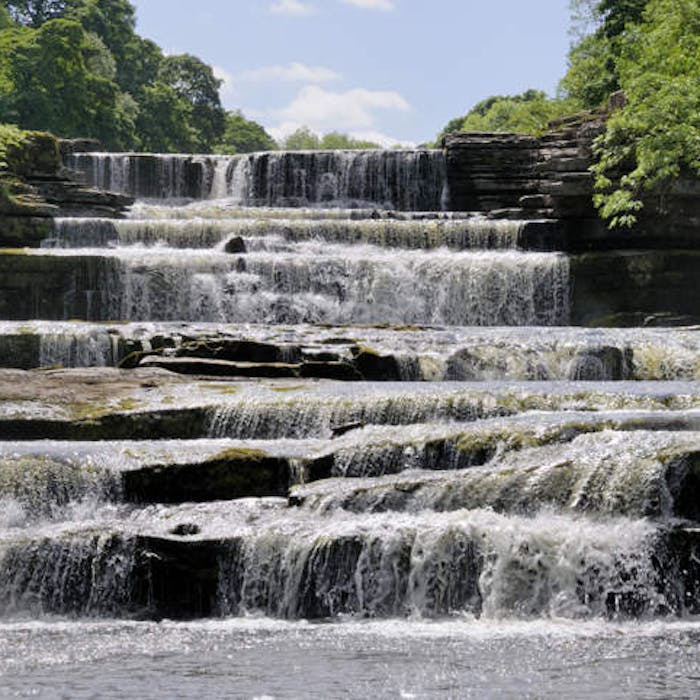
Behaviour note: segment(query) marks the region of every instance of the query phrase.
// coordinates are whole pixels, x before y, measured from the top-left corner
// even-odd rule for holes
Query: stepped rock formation
[[[88,182],[138,199],[123,219],[67,205],[34,247],[0,253],[0,615],[164,619],[259,616],[290,619],[389,618],[529,619],[662,618],[699,613],[700,330],[682,326],[698,316],[693,246],[657,250],[661,235],[642,233],[643,249],[619,245],[592,219],[585,151],[597,126],[566,124],[556,137],[454,135],[443,151],[169,156],[85,152],[92,144],[65,145],[65,162]]]
[[[3,171],[1,180],[8,183],[8,196],[0,196],[0,246],[9,247],[37,246],[51,233],[53,218],[59,216],[117,217],[122,215],[127,206],[133,203],[133,199],[126,195],[85,186],[77,181],[78,174],[72,172],[63,165],[62,157],[76,148],[82,150],[95,147],[95,143],[83,140],[75,142],[68,141],[58,142],[52,135],[36,132],[27,132],[24,144],[7,155],[9,171]]]

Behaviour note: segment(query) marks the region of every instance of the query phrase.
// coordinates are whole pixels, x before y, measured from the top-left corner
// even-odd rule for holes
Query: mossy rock
[[[4,125],[0,129],[0,158],[5,164],[5,169],[10,171],[21,177],[27,177],[37,174],[56,174],[61,166],[61,158],[58,141],[53,135],[46,132],[36,132],[24,131]]]
[[[42,241],[51,236],[53,228],[52,219],[39,216],[0,216],[0,248],[39,247]]]
[[[14,335],[0,335],[0,368],[32,369],[39,366],[40,354],[40,347],[41,339],[39,335],[34,333],[22,333]]]

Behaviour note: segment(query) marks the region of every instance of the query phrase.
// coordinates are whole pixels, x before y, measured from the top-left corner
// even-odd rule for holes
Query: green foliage
[[[135,22],[134,9],[127,0],[69,0],[66,16],[80,23],[87,31],[99,36],[114,58],[116,69],[116,81],[122,90],[128,92],[136,92],[142,83],[154,78],[158,67],[150,65],[154,58],[149,51],[144,52],[143,40],[135,33]],[[157,51],[157,62],[163,55]]]
[[[128,0],[2,0],[0,7],[0,120],[16,123],[21,127],[50,130],[63,136],[89,136],[97,138],[111,149],[153,149],[171,151],[209,151],[223,136],[226,118],[218,94],[219,83],[209,66],[190,55],[165,57],[157,45],[135,33],[134,8]]]
[[[531,89],[519,95],[511,96],[492,96],[478,103],[463,117],[451,120],[437,137],[438,145],[446,134],[458,131],[485,132],[508,132],[530,134],[542,134],[550,120],[576,112],[580,107],[574,100],[550,99],[544,92]]]
[[[246,119],[240,111],[226,113],[225,120],[225,129],[221,140],[214,148],[215,152],[223,154],[231,154],[276,150],[277,144],[261,125],[251,120]]]
[[[377,149],[382,147],[378,144],[367,140],[356,139],[345,134],[333,131],[326,134],[321,138],[319,146],[320,150],[358,150]]]
[[[560,82],[560,90],[568,97],[577,101],[586,109],[594,109],[603,104],[611,94],[620,88],[616,61],[617,49],[613,40],[599,34],[594,34],[586,37],[577,45],[572,48],[569,54],[569,69]]]
[[[369,141],[354,139],[353,137],[337,132],[331,132],[321,137],[314,133],[309,128],[304,126],[298,129],[283,140],[280,145],[283,150],[297,151],[300,150],[356,150],[373,149],[382,148],[379,144]]]
[[[187,54],[165,57],[161,62],[158,74],[158,80],[171,88],[190,108],[190,124],[196,134],[195,149],[204,152],[210,151],[223,135],[225,126],[225,113],[220,103],[219,92],[221,81],[214,76],[212,68],[194,56]]]
[[[12,19],[21,25],[37,28],[49,20],[59,18],[64,16],[68,4],[67,0],[3,0],[3,3]]]
[[[618,63],[630,39],[630,32],[641,22],[648,0],[575,0],[571,4],[575,20],[581,25],[594,28],[589,32],[579,32],[581,38],[572,48],[569,54],[569,69],[560,83],[560,89],[564,95],[577,101],[585,108],[591,109],[601,106],[612,93],[620,89],[620,79]]]
[[[20,150],[26,141],[28,133],[14,126],[6,124],[0,124],[0,171],[12,170],[12,153]]]
[[[438,135],[436,141],[436,145],[440,146],[439,145],[444,137],[449,134],[454,133],[461,131],[466,115],[463,115],[452,119],[446,124]]]
[[[575,112],[579,106],[572,101],[549,99],[544,92],[528,91],[530,95],[526,93],[520,96],[497,98],[487,108],[484,114],[474,111],[467,115],[462,125],[462,131],[483,131],[510,132],[530,134],[539,134],[546,130],[548,122],[553,119]]]
[[[647,4],[648,0],[600,0],[597,9],[602,21],[601,30],[605,37],[612,38],[622,35],[625,31],[627,26],[631,24],[639,24],[642,20],[645,8]]]
[[[297,151],[304,150],[316,150],[320,149],[320,138],[307,127],[301,127],[281,141],[280,146],[283,150]]]
[[[136,125],[143,150],[154,152],[194,152],[198,150],[198,135],[191,124],[192,107],[172,87],[161,82],[156,82],[153,86],[143,88]]]
[[[0,31],[9,28],[13,26],[13,20],[8,11],[4,6],[0,5]]]
[[[611,115],[606,132],[597,143],[598,162],[594,168],[598,192],[595,201],[603,217],[609,220],[611,226],[631,226],[642,206],[641,197],[646,189],[667,185],[685,171],[700,173],[700,8],[696,0],[649,0],[644,23],[630,31],[628,27],[629,40],[618,62],[621,85],[627,97],[627,106]]]
[[[0,32],[0,53],[4,58],[0,72],[0,121],[15,122],[24,128],[39,130],[48,130],[67,136],[89,136],[98,138],[108,143],[120,143],[125,125],[118,115],[118,88],[110,79],[89,70],[87,61],[95,55],[95,45],[77,22],[60,19],[48,21],[37,30],[21,27]]]

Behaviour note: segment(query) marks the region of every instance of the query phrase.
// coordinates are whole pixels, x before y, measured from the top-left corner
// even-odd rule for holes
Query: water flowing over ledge
[[[431,211],[443,209],[447,197],[444,156],[441,151],[369,151],[269,152],[226,157],[208,156],[90,153],[67,156],[67,166],[84,173],[89,184],[142,198],[169,199],[185,199],[230,198],[237,203],[245,206],[294,207],[313,206],[351,208],[372,207],[410,211]]]

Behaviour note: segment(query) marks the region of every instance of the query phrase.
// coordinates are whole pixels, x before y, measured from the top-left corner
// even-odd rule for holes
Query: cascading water
[[[478,634],[478,646],[512,625],[546,625],[577,640],[615,623],[614,646],[629,635],[628,619],[659,625],[700,612],[700,542],[698,538],[700,471],[699,329],[573,328],[570,324],[571,269],[564,253],[521,251],[527,222],[490,219],[479,213],[445,212],[445,159],[439,151],[264,153],[235,156],[74,154],[66,162],[92,183],[139,197],[126,220],[59,218],[41,250],[14,255],[46,285],[0,327],[0,367],[12,368],[0,371],[0,629],[21,647],[24,621],[60,617],[61,635],[101,635],[104,623],[121,642],[143,633],[151,650],[174,622],[152,629],[120,619],[227,618],[238,624],[283,625],[270,619],[329,619],[334,625],[256,628],[235,651],[267,644],[267,635],[327,634],[341,650],[356,634],[431,635],[449,620],[451,634]],[[92,618],[109,619],[86,632]],[[188,650],[203,640],[187,638]]]
[[[290,207],[372,207],[410,211],[433,211],[442,209],[446,199],[445,166],[442,151],[339,151],[258,153],[231,157],[174,155],[170,156],[95,153],[70,155],[67,161],[68,166],[82,173],[89,184],[142,198],[169,199],[198,199],[230,197],[235,203],[248,206]]]

